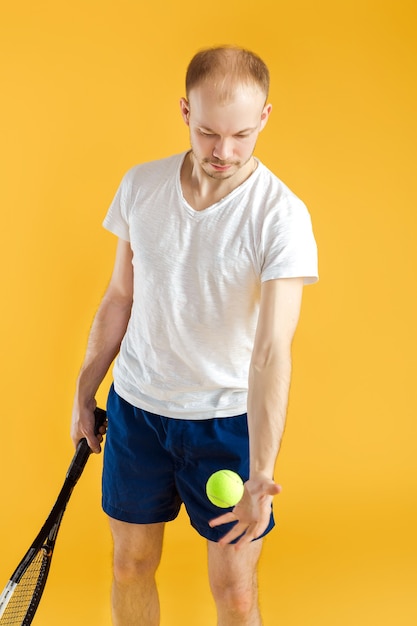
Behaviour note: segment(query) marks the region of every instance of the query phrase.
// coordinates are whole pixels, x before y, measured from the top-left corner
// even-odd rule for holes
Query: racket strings
[[[15,589],[0,620],[1,626],[25,626],[31,623],[33,616],[44,587],[44,579],[49,568],[50,556],[43,548],[37,554],[20,580]]]

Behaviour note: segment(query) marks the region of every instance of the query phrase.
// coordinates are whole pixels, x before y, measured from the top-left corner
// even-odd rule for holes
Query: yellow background
[[[290,626],[413,625],[417,623],[416,382],[416,110],[416,9],[414,0],[292,0],[236,1],[212,3],[129,0],[16,1],[2,4],[0,19],[1,73],[0,123],[1,149],[1,391],[0,465],[1,487],[0,546],[0,588],[5,583],[52,505],[73,451],[68,433],[75,378],[83,355],[90,322],[106,286],[116,243],[100,224],[123,174],[133,164],[185,150],[189,139],[178,110],[186,65],[198,48],[219,43],[236,43],[256,50],[271,67],[273,115],[258,144],[257,155],[309,205],[320,250],[320,283],[306,289],[302,317],[294,348],[295,365],[288,424],[276,475],[285,488],[277,503],[278,529],[268,538],[260,572],[265,624]],[[34,625],[109,625],[110,543],[106,520],[100,510],[100,457],[92,458],[73,496],[63,523],[46,592]],[[165,559],[159,574],[164,626],[212,626],[216,620],[206,581],[204,545],[182,516],[167,531]],[[106,392],[103,387],[98,400],[104,405]]]

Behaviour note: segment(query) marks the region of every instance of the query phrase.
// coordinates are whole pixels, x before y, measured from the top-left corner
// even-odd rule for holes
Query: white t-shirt
[[[130,243],[133,251],[134,281],[134,298],[130,322],[114,367],[114,382],[117,393],[134,406],[168,417],[188,419],[202,419],[238,415],[246,412],[249,367],[258,315],[261,282],[277,278],[304,277],[305,284],[317,281],[317,251],[309,214],[304,204],[274,175],[261,163],[248,179],[219,202],[201,211],[195,211],[184,198],[180,181],[180,170],[185,157],[185,153],[134,167],[124,177],[103,224],[111,232]]]

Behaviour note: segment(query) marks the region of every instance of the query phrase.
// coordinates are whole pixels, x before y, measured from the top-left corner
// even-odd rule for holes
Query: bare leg
[[[217,609],[218,621],[218,626],[261,626],[262,622],[258,602],[257,567],[262,547],[262,540],[258,540],[237,551],[232,545],[221,546],[213,542],[208,541],[208,552],[209,574],[211,588]]]
[[[158,626],[160,622],[159,600],[155,580],[155,574],[161,558],[164,528],[164,524],[136,525],[110,519],[110,523],[114,544],[113,585],[112,590],[112,612],[114,626]]]

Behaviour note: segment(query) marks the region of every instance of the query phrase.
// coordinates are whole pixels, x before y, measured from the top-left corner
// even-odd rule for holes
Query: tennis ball
[[[244,490],[243,482],[239,475],[231,470],[223,469],[212,474],[209,478],[206,485],[206,493],[209,500],[215,505],[221,508],[228,508],[236,505],[242,497]]]

